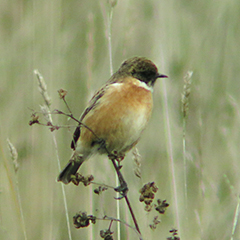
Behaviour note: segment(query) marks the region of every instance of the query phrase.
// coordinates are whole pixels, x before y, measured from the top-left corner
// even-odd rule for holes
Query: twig
[[[127,196],[127,193],[123,193],[123,195],[124,197],[130,212],[136,229],[139,233],[141,236],[141,234],[136,218],[131,206],[130,202]],[[113,159],[111,159],[118,176],[120,184],[120,187],[127,187],[127,185],[120,171],[119,172],[119,168],[116,164],[115,160]]]
[[[91,184],[96,184],[94,185],[102,186],[108,188],[114,189],[115,187],[105,184],[99,183],[92,181],[91,180]]]
[[[81,125],[85,127],[87,129],[99,140],[101,140],[101,138],[100,138],[96,135],[92,129],[85,124],[78,120],[71,114],[67,114],[63,112],[56,109],[54,111],[58,113],[59,114],[61,114],[67,116],[75,121],[79,123],[79,125]],[[109,153],[108,150],[107,152]]]
[[[140,240],[144,240],[143,239],[141,235],[136,229],[136,228],[133,227],[127,223],[119,219],[113,218],[114,217],[109,217],[105,215],[103,218],[95,218],[98,220],[108,220],[118,222],[123,224],[130,228],[134,231],[135,231],[135,232],[138,236]]]

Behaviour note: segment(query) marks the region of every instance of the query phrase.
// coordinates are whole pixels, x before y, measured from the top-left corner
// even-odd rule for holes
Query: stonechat
[[[159,78],[167,78],[167,76],[159,73],[157,68],[153,62],[146,58],[142,57],[134,57],[123,62],[117,72],[113,74],[104,86],[97,91],[80,117],[80,123],[74,132],[71,147],[74,151],[71,158],[65,167],[58,176],[58,180],[66,184],[72,181],[82,163],[92,155],[96,153],[102,154],[122,156],[136,145],[140,137],[148,122],[151,115],[153,105],[152,94],[154,83]]]

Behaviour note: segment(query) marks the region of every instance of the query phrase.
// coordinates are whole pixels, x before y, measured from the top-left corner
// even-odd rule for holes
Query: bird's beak
[[[168,78],[168,76],[166,75],[161,74],[156,77],[158,78]]]

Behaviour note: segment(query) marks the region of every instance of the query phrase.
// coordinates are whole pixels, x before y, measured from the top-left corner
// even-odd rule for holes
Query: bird
[[[120,156],[124,159],[125,154],[137,144],[144,129],[145,129],[150,118],[153,106],[153,97],[152,99],[153,86],[158,78],[166,78],[169,76],[158,73],[158,69],[152,61],[144,57],[133,57],[124,61],[116,72],[110,78],[103,87],[98,90],[91,99],[80,117],[79,125],[76,128],[72,139],[71,146],[73,153],[67,164],[58,176],[57,180],[65,184],[75,181],[73,181],[79,168],[83,162],[95,154],[100,154]]]

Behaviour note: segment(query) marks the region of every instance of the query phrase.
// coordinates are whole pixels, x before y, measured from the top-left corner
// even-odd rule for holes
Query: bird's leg
[[[122,167],[122,165],[120,165],[121,161],[125,158],[125,154],[119,154],[116,152],[113,153],[118,157],[115,159],[118,163],[118,165],[119,171]]]
[[[119,163],[122,159],[123,161],[124,156],[122,156],[118,157],[115,153],[113,154],[109,154],[108,156],[109,158],[112,162],[117,173],[119,180],[120,184],[121,185],[113,189],[115,190],[115,191],[120,193],[121,195],[121,197],[116,199],[121,199],[125,197],[126,196],[128,191],[128,187],[126,182],[123,177],[122,172],[121,174],[120,170],[122,167]],[[117,166],[116,162],[117,160],[118,164]]]

